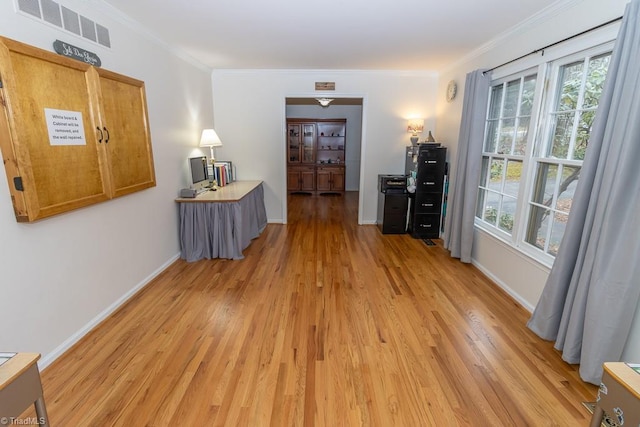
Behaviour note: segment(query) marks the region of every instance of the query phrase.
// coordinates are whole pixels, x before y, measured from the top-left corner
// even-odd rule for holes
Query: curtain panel
[[[569,363],[580,363],[580,375],[583,380],[600,385],[603,362],[619,361],[627,341],[640,296],[640,177],[638,170],[640,163],[640,54],[640,0],[633,0],[626,9],[611,59],[605,85],[599,104],[564,236],[550,274],[539,301],[527,326],[542,338],[555,341],[555,348],[562,351],[562,358]]]
[[[458,149],[452,194],[450,198],[448,210],[450,212],[445,223],[444,240],[444,247],[450,251],[452,257],[457,258],[466,263],[470,263],[472,250],[476,202],[482,162],[482,150],[489,92],[491,79],[489,73],[482,70],[476,70],[467,74],[465,84],[462,116],[458,141]]]

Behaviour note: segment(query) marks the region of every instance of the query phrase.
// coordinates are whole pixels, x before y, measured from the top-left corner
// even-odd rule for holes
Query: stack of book
[[[235,172],[231,161],[215,161],[213,165],[213,179],[217,186],[221,187],[235,181]]]

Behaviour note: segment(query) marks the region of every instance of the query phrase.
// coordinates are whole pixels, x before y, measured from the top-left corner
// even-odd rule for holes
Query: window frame
[[[504,159],[507,165],[509,161],[522,161],[522,170],[521,179],[527,176],[528,165],[532,143],[536,132],[535,126],[540,108],[539,102],[540,98],[539,73],[539,67],[532,67],[515,74],[511,74],[492,81],[487,104],[487,114],[485,120],[485,127],[483,139],[482,162],[487,155],[490,163],[492,159],[499,158]],[[489,129],[488,123],[490,119],[490,112],[492,93],[492,88],[499,85],[504,85],[519,78],[522,84],[528,77],[534,75],[536,79],[536,84],[534,92],[534,102],[532,106],[530,117],[530,121],[525,150],[524,155],[504,154],[497,153],[497,147],[495,152],[492,153],[485,151],[485,146]],[[492,234],[511,245],[515,246],[517,242],[518,228],[520,221],[519,217],[522,210],[522,204],[525,188],[520,184],[516,198],[516,210],[514,216],[514,227],[511,233],[507,233],[499,227],[500,218],[497,218],[495,226],[476,216],[474,217],[475,225],[480,228]],[[499,193],[504,197],[504,185],[505,179],[504,176],[501,182],[501,188]],[[520,105],[518,105],[517,112],[515,116],[516,120],[520,117]],[[501,111],[504,104],[506,93],[504,93],[501,102]],[[498,118],[499,122],[503,120],[503,116],[501,114]],[[521,84],[518,101],[522,92],[522,86]]]
[[[536,176],[539,162],[557,164],[562,163],[569,166],[582,166],[583,160],[557,159],[541,156],[547,146],[551,144],[553,123],[550,119],[556,99],[556,92],[559,84],[558,73],[563,66],[584,58],[588,56],[592,58],[612,51],[615,35],[608,40],[598,43],[579,40],[574,43],[568,42],[560,48],[548,55],[522,61],[520,67],[512,64],[500,73],[495,73],[491,82],[491,89],[496,85],[535,74],[536,80],[529,132],[523,162],[521,180],[517,197],[513,228],[511,234],[499,229],[499,217],[494,225],[488,223],[474,215],[475,228],[484,232],[547,267],[552,267],[555,257],[526,241],[533,196],[536,186]],[[486,155],[485,144],[488,128],[489,109],[492,95],[490,89],[487,101],[487,113],[483,138],[482,159]],[[510,159],[512,155],[499,155]],[[554,199],[559,195],[554,192]]]

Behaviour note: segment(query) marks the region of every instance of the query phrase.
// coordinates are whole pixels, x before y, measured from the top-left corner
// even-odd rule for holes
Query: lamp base
[[[213,175],[209,178],[211,178],[210,185],[210,190],[212,191],[216,191],[218,187],[217,182],[215,178],[215,162],[214,151],[213,147],[210,147],[211,151],[211,160],[210,158],[211,168]]]
[[[411,136],[410,138],[411,144],[415,146],[416,145],[417,145],[419,138],[416,134],[415,136]]]

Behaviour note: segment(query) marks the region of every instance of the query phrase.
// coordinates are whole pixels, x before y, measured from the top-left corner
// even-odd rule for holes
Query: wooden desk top
[[[199,203],[197,202],[216,203],[235,202],[240,200],[261,184],[261,179],[256,181],[236,181],[223,187],[218,187],[217,191],[207,191],[200,194],[194,198],[182,198],[180,197],[174,200],[179,203]]]
[[[32,366],[40,359],[40,354],[36,353],[16,353],[16,354],[0,366],[0,391],[10,384]]]
[[[640,400],[640,374],[633,369],[624,362],[607,362],[603,364],[605,372],[607,372],[622,385],[633,395]]]

